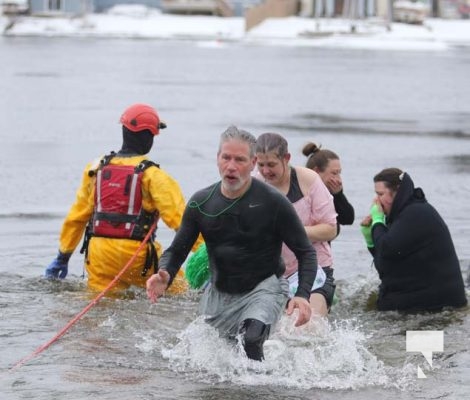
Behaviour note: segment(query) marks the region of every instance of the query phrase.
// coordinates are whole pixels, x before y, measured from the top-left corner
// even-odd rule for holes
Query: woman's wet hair
[[[325,171],[327,167],[330,160],[339,160],[339,156],[334,152],[330,150],[324,149],[312,142],[308,142],[303,148],[302,153],[308,158],[305,166],[311,170],[317,169],[321,172]]]
[[[390,189],[394,192],[396,192],[402,181],[403,175],[403,171],[398,168],[386,168],[381,171],[375,175],[373,179],[374,183],[379,182],[383,182],[386,188]]]
[[[220,152],[222,144],[230,140],[235,139],[244,142],[248,144],[250,149],[250,157],[254,157],[255,153],[256,139],[252,134],[247,131],[238,128],[234,125],[230,125],[220,136],[219,149],[218,151]]]
[[[275,133],[271,133],[267,132],[260,135],[257,140],[256,147],[256,153],[264,154],[274,152],[279,159],[283,159],[286,154],[288,154],[288,144],[286,140],[282,135]]]

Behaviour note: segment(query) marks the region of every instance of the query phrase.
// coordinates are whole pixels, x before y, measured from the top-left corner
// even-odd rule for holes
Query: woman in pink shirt
[[[316,172],[304,167],[294,167],[289,165],[291,156],[288,150],[288,144],[284,137],[275,133],[264,133],[258,137],[256,150],[257,156],[258,178],[275,187],[287,196],[295,208],[316,251],[319,266],[321,266],[326,275],[326,282],[320,287],[312,290],[310,301],[313,311],[321,316],[327,315],[332,303],[335,290],[335,285],[333,275],[333,260],[329,241],[333,240],[337,234],[336,221],[336,213],[332,196],[320,177]],[[282,254],[286,267],[285,275],[295,288],[297,277],[297,261],[292,252],[284,244]]]

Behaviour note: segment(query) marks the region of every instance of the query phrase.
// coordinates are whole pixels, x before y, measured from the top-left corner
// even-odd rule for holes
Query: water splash
[[[183,374],[188,378],[208,383],[227,382],[251,386],[262,385],[270,385],[303,389],[317,388],[341,390],[346,389],[357,389],[374,386],[397,387],[395,376],[391,378],[390,374],[397,375],[398,371],[385,366],[367,347],[367,338],[354,320],[344,320],[340,322],[330,322],[325,319],[315,318],[307,325],[297,328],[293,327],[295,315],[289,317],[283,316],[271,338],[265,342],[265,354],[266,360],[262,363],[250,360],[245,356],[240,343],[231,344],[219,337],[218,332],[204,322],[202,317],[197,319],[178,335],[178,342],[174,345],[164,345],[161,351],[163,357],[168,360],[170,369]],[[401,381],[407,382],[406,376]]]

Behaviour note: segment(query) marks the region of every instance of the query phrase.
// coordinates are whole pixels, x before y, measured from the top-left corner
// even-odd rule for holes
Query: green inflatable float
[[[185,276],[188,282],[189,286],[193,289],[198,289],[202,287],[208,280],[210,276],[208,256],[205,243],[202,243],[195,252],[191,255],[186,264],[185,272]]]

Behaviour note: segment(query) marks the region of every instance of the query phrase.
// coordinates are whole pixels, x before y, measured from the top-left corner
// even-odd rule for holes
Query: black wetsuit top
[[[316,253],[306,234],[293,206],[281,192],[258,180],[253,179],[250,187],[244,195],[237,199],[229,199],[221,194],[220,182],[199,191],[192,196],[185,210],[181,225],[172,243],[162,255],[159,266],[168,271],[173,279],[180,267],[184,262],[200,232],[206,242],[212,281],[218,290],[232,294],[249,292],[262,281],[272,275],[281,276],[285,268],[281,260],[281,250],[283,241],[295,253],[299,261],[299,286],[296,295],[308,299],[316,273],[317,265]]]
[[[374,224],[372,231],[375,247],[370,250],[374,257],[374,263],[381,280],[377,305],[379,310],[438,310],[446,306],[460,307],[467,304],[463,280],[458,260],[450,233],[445,223],[437,211],[427,201],[421,188],[415,188],[410,176],[405,173],[392,205],[391,212],[387,219],[387,225]]]

